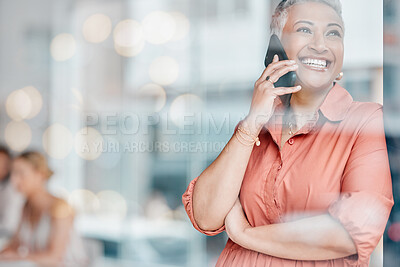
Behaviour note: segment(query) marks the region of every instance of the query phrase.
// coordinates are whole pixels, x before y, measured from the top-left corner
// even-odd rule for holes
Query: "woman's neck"
[[[325,90],[318,91],[318,92],[304,88],[291,96],[290,103],[290,107],[293,113],[300,115],[302,114],[307,116],[308,115],[313,115],[322,103],[333,85]]]

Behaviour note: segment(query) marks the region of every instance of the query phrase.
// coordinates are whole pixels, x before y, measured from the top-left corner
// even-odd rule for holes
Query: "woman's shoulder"
[[[371,119],[372,116],[382,116],[383,110],[383,105],[379,103],[373,102],[369,102],[353,101],[350,106],[348,110],[346,118],[352,121],[356,120],[360,122],[364,121],[365,122],[370,119]]]
[[[350,128],[357,132],[358,132],[364,128],[368,125],[372,127],[375,125],[378,129],[383,122],[383,105],[379,103],[373,102],[369,102],[353,101],[351,104],[343,121],[345,128]]]
[[[63,199],[53,196],[52,197],[52,202],[50,208],[50,213],[51,217],[55,218],[55,219],[72,218],[74,217],[74,211],[71,205],[67,204],[69,203]]]
[[[383,105],[379,103],[373,102],[367,102],[357,101],[353,101],[350,106],[349,111],[349,112],[356,113],[362,113],[366,115],[368,114],[370,115],[378,110],[383,108]]]

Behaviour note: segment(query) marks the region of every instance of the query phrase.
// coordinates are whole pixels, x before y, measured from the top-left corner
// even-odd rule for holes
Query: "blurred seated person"
[[[4,146],[0,146],[0,237],[4,238],[9,237],[15,232],[19,221],[21,217],[22,210],[24,203],[24,198],[20,193],[16,191],[10,179],[11,157],[9,150]]]
[[[48,191],[46,187],[47,182],[53,173],[49,168],[45,157],[41,154],[37,152],[26,152],[14,159],[12,166],[11,179],[18,191],[22,193],[26,198],[26,202],[24,206],[21,220],[16,233],[9,243],[0,254],[0,261],[30,261],[43,266],[86,266],[87,260],[82,240],[74,230],[73,224],[74,220],[74,212],[67,202],[52,195]]]

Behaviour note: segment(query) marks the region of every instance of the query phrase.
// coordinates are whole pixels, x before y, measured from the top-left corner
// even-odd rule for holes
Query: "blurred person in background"
[[[18,223],[21,217],[22,210],[24,203],[24,199],[22,195],[16,191],[12,183],[10,178],[11,160],[11,156],[9,150],[4,146],[0,146],[0,237],[5,238],[10,237],[15,231],[18,225]]]
[[[53,173],[49,168],[46,159],[41,153],[32,151],[24,153],[15,158],[12,164],[11,180],[15,185],[18,191],[22,193],[26,198],[26,202],[24,206],[22,217],[16,233],[10,242],[0,254],[0,261],[30,261],[45,266],[86,266],[87,260],[83,243],[81,239],[74,229],[74,212],[68,203],[61,199],[55,197],[49,193],[46,187],[47,182]]]
[[[383,234],[393,204],[392,185],[383,124],[383,106],[377,103],[353,101],[352,96],[335,81],[341,80],[344,52],[344,27],[340,0],[288,0],[281,1],[275,11],[271,24],[271,31],[279,37],[290,60],[280,60],[276,56],[255,83],[249,114],[237,126],[229,142],[214,162],[190,183],[182,198],[187,213],[194,227],[205,235],[215,235],[226,230],[229,239],[215,266],[266,266],[274,267],[285,266],[369,266],[370,256]],[[295,71],[297,76],[296,86],[275,88],[274,83],[288,71]],[[290,103],[284,103],[279,96],[291,94]]]

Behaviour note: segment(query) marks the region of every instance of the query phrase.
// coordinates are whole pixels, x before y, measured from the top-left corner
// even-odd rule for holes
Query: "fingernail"
[[[300,89],[303,88],[299,85],[295,87],[298,89]]]

